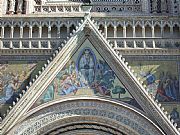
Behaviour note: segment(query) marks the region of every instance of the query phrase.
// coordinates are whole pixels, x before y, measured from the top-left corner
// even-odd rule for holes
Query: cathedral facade
[[[180,111],[180,0],[90,0],[92,1],[80,0],[1,0],[0,3],[0,135],[56,135],[60,134],[65,135],[112,135],[180,135],[180,119],[179,115]]]

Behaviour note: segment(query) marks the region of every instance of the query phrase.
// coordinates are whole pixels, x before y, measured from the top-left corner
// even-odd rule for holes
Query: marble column
[[[39,26],[39,33],[38,37],[41,38],[42,38],[42,26]],[[41,40],[39,40],[38,43],[38,48],[41,48]]]
[[[1,29],[1,38],[4,38],[4,26],[2,26]]]
[[[52,38],[51,37],[51,26],[48,26],[48,39]],[[51,42],[52,41],[48,40],[48,48],[51,48]]]
[[[20,26],[20,38],[23,38],[23,26]]]
[[[154,26],[151,27],[152,31],[152,38],[156,37],[155,36],[154,30]],[[155,41],[153,39],[153,48],[155,48]]]
[[[29,38],[32,38],[32,26],[29,26]],[[31,42],[31,40],[29,40],[29,48],[31,48],[32,47]]]
[[[57,37],[60,38],[60,26],[58,26],[57,29]]]
[[[136,28],[137,27],[133,26],[133,37],[136,37]]]
[[[116,39],[117,35],[117,26],[114,26],[114,36]]]
[[[29,29],[29,38],[32,38],[32,26],[30,26]]]
[[[126,38],[126,26],[124,24],[123,29],[123,37]],[[126,42],[126,40],[122,41],[124,42],[124,48],[126,48],[127,47]]]
[[[4,36],[4,26],[2,26],[1,29],[1,37],[3,40]],[[0,40],[0,49],[3,48],[3,42],[4,41]]]
[[[105,38],[107,38],[107,24],[106,26],[105,24],[104,29]]]
[[[143,24],[142,29],[142,37],[145,38],[146,37],[145,32],[145,26]],[[144,39],[143,42],[143,47],[146,48],[146,43]]]

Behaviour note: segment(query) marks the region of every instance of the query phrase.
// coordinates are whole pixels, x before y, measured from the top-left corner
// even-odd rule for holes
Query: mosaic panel
[[[8,61],[8,62],[4,64],[0,64],[0,116],[1,116],[6,113],[7,108],[8,110],[9,105],[11,105],[13,101],[16,101],[16,99],[21,92],[22,94],[22,90],[23,90],[27,89],[25,88],[28,84],[30,80],[34,77],[36,73],[40,68],[42,66],[43,62],[37,62],[19,61]]]
[[[170,114],[172,120],[173,119],[175,122],[176,124],[177,122],[177,126],[180,127],[180,104],[176,103],[164,103],[166,104],[162,104],[166,111]]]
[[[89,96],[102,96],[104,97],[117,99],[133,105],[139,107],[135,100],[131,96],[126,89],[122,84],[110,67],[97,51],[95,49],[87,39],[84,44],[80,47],[72,57],[70,60],[57,75],[54,79],[46,89],[46,90],[37,101],[34,106],[36,106],[53,100],[63,98],[63,97],[74,96],[84,95]]]
[[[176,61],[131,61],[130,64],[137,74],[136,76],[140,77],[144,82],[147,86],[147,88],[148,92],[154,96],[155,96],[156,99],[161,102],[178,102],[180,101],[179,82],[180,72],[179,63]]]

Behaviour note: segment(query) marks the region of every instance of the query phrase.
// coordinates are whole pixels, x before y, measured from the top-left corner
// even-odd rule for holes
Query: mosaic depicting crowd
[[[26,70],[18,71],[17,70],[13,72],[12,71],[8,71],[10,65],[6,64],[0,64],[0,105],[11,103],[15,99],[13,99],[17,92],[19,92],[20,89],[25,87],[25,86],[27,82],[24,80],[28,80],[27,79],[29,75],[27,72],[27,68],[29,67],[26,67]]]
[[[153,96],[160,101],[177,101],[179,97],[179,81],[176,76],[174,76],[169,72],[165,72],[161,71],[159,75],[158,80],[155,75],[149,72],[143,77],[146,77],[147,86],[148,92],[153,94]]]

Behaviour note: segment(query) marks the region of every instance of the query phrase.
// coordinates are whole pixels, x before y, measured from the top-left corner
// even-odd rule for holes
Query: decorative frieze
[[[67,125],[74,122],[73,121],[77,123],[71,128],[76,127],[76,124],[81,123],[91,123],[91,121],[93,121],[99,123],[104,123],[106,127],[108,127],[111,129],[107,130],[111,133],[121,134],[120,133],[122,132],[129,135],[141,134],[152,135],[159,135],[163,134],[160,130],[147,119],[134,111],[125,107],[125,105],[121,106],[106,102],[104,102],[96,100],[78,100],[80,101],[72,100],[73,101],[64,102],[50,106],[46,109],[46,107],[43,108],[45,109],[40,110],[32,115],[32,116],[26,119],[26,121],[14,127],[14,131],[10,133],[13,135],[24,134],[22,135],[39,134],[53,131],[51,130],[57,128],[58,128],[60,133],[61,133],[65,132],[69,126]],[[66,124],[67,128],[60,128],[65,126]],[[90,127],[93,124],[89,124]],[[106,128],[105,131],[109,128]],[[128,126],[129,128],[126,127]],[[115,129],[117,130],[112,130]]]

